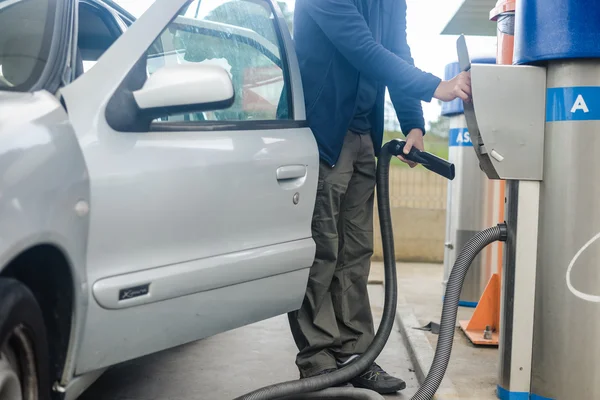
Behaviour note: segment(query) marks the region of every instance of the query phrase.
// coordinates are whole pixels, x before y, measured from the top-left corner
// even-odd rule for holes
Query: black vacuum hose
[[[262,388],[237,398],[236,400],[263,400],[278,399],[297,394],[317,391],[348,382],[371,366],[384,347],[394,324],[397,301],[397,283],[394,247],[389,200],[389,168],[391,157],[390,147],[387,143],[382,149],[377,166],[377,194],[384,256],[385,286],[385,298],[382,319],[376,334],[369,348],[360,356],[343,368],[331,373],[303,379],[280,383]],[[327,391],[335,391],[339,388],[332,388]]]
[[[494,227],[479,232],[470,239],[460,252],[453,266],[446,288],[441,318],[439,336],[433,361],[425,380],[411,400],[431,400],[439,387],[445,374],[450,358],[455,330],[458,307],[463,283],[469,268],[478,253],[488,245],[496,241],[506,241],[507,235],[507,228],[505,224],[500,224]]]
[[[266,400],[287,398],[300,399],[302,394],[307,394],[304,398],[373,399],[382,397],[373,392],[348,388],[331,388],[349,381],[370,367],[383,349],[394,325],[397,302],[397,282],[393,230],[390,208],[389,193],[389,170],[391,157],[402,154],[405,141],[393,140],[382,146],[377,165],[377,200],[382,240],[385,280],[385,297],[382,319],[371,345],[362,355],[344,367],[334,372],[309,378],[279,383],[262,388],[236,398],[235,400]],[[437,349],[430,372],[421,388],[412,399],[429,400],[437,390],[446,370],[451,351],[460,292],[468,268],[475,257],[486,245],[498,240],[505,240],[506,228],[500,225],[478,233],[469,241],[458,257],[448,281],[444,303]],[[428,169],[450,179],[454,179],[454,166],[446,161],[428,153],[421,152],[413,148],[405,158],[418,162]]]

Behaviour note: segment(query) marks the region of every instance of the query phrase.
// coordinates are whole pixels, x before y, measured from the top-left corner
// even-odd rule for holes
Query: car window
[[[77,72],[86,72],[93,67],[99,58],[117,39],[121,34],[124,29],[120,25],[118,18],[107,9],[96,3],[80,1],[78,11],[78,36],[77,40],[78,58],[77,62],[82,64],[77,67],[82,70]]]
[[[55,1],[47,0],[0,0],[0,90],[6,90],[27,91],[38,81],[48,60],[53,29],[55,8]]]
[[[288,83],[285,59],[282,55],[282,48],[271,7],[267,1],[257,0],[203,0],[192,2],[162,33],[148,53],[147,67],[149,75],[164,65],[190,63],[201,63],[218,65],[228,71],[234,85],[235,99],[233,106],[228,109],[160,118],[164,121],[238,121],[288,119],[290,106],[286,88]]]

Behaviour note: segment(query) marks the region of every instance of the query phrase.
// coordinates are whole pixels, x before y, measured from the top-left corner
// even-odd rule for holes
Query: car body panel
[[[265,278],[275,275],[290,273],[311,264],[313,259],[310,255],[314,250],[314,243],[309,239],[295,241],[241,251],[148,270],[143,270],[101,279],[95,282],[92,289],[94,297],[100,306],[106,309],[124,309],[172,299],[204,291],[215,290],[228,286]],[[139,291],[147,292],[147,295],[141,295]],[[127,291],[122,288],[133,288]]]
[[[198,129],[191,127],[136,133],[114,131],[104,118],[107,102],[143,52],[147,50],[186,0],[158,0],[101,56],[92,69],[61,89],[58,98],[48,92],[16,93],[0,91],[0,257],[0,270],[19,254],[36,245],[49,244],[58,248],[69,262],[74,279],[75,303],[69,350],[62,380],[54,387],[69,400],[76,398],[108,366],[298,309],[302,301],[315,249],[310,227],[318,176],[318,153],[313,134],[306,125],[301,81],[290,34],[277,6],[272,7],[283,41],[282,61],[289,72],[289,89],[293,103],[294,120],[269,121]],[[123,289],[148,284],[147,296],[120,299]],[[105,2],[86,0],[106,9]],[[72,37],[70,47],[76,50],[76,41]],[[117,19],[116,11],[107,9]]]
[[[95,301],[90,303],[87,326],[97,328],[86,330],[84,345],[94,347],[80,354],[77,365],[79,374],[91,369],[113,365],[125,359],[129,359],[167,349],[172,348],[174,343],[186,343],[279,315],[298,308],[299,301],[305,294],[308,269],[302,269],[291,273],[272,276],[262,279],[224,287],[217,290],[205,291],[161,302],[153,303],[151,307],[135,307],[123,310],[108,310],[100,307]],[[106,321],[110,321],[111,326],[103,329]],[[152,321],[151,329],[145,321]]]
[[[95,293],[90,293],[87,320],[77,360],[77,373],[81,374],[296,309],[301,305],[315,249],[310,230],[318,173],[318,154],[312,131],[299,121],[282,121],[270,124],[217,130],[185,127],[180,130],[141,132],[118,132],[111,128],[104,117],[107,102],[139,57],[150,46],[184,1],[157,0],[99,59],[91,69],[61,91],[85,159],[91,182],[91,215],[86,275]],[[282,166],[305,166],[305,173],[290,179],[277,179],[277,172]],[[149,285],[141,297],[119,301],[119,293],[141,285]],[[292,85],[299,85],[300,80],[294,77]],[[292,87],[292,92],[302,91],[299,87]],[[154,295],[163,301],[151,301]],[[242,263],[243,256],[252,256]]]
[[[83,157],[65,111],[56,97],[45,91],[30,93],[0,92],[0,206],[0,271],[19,255],[32,248],[41,245],[51,245],[58,249],[65,257],[71,269],[75,299],[71,338],[65,371],[71,371],[81,332],[84,326],[88,290],[85,270],[89,217],[85,210],[85,205],[89,200],[89,181]]]

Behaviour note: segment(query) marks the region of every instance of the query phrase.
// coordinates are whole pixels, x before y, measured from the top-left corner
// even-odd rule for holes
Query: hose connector
[[[502,242],[506,242],[508,238],[508,227],[506,223],[501,223],[496,226],[500,229],[500,236],[498,240]]]
[[[407,160],[420,164],[427,169],[450,180],[453,180],[455,176],[455,168],[454,164],[432,154],[418,149],[413,146],[407,154],[404,154],[404,148],[407,142],[396,138],[385,144],[386,149],[391,155],[398,156],[400,155]]]

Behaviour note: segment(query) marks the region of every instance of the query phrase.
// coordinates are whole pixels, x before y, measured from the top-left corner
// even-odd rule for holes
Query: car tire
[[[50,400],[50,390],[48,344],[44,321],[41,309],[34,296],[28,288],[17,280],[6,278],[0,278],[0,372],[3,376],[0,380],[0,399],[31,400]]]

